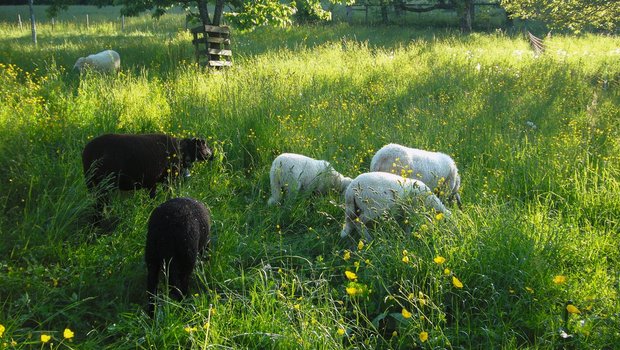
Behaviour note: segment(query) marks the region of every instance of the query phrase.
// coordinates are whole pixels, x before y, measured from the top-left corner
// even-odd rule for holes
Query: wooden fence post
[[[36,26],[35,17],[34,13],[33,0],[29,0],[29,4],[30,14],[31,25],[32,39],[34,44],[37,45],[37,37]]]
[[[125,27],[125,17],[123,14],[121,17],[121,30],[124,31]]]
[[[89,16],[90,15],[86,14],[86,24],[88,30],[89,28]]]
[[[55,27],[55,18],[52,17],[51,19],[52,31],[54,31]]]

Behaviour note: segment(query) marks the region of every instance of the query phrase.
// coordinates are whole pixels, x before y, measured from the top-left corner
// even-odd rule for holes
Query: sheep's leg
[[[154,316],[155,307],[158,281],[160,269],[161,269],[161,262],[156,263],[148,262],[147,289],[149,299],[148,310],[149,315]]]
[[[462,210],[462,204],[460,196],[459,192],[458,194],[457,192],[454,196],[456,200],[458,208]]]

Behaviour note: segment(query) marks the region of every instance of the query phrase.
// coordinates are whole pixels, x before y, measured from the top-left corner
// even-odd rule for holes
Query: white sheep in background
[[[355,228],[369,241],[371,240],[366,224],[378,218],[397,206],[407,204],[427,209],[431,209],[444,214],[447,219],[452,213],[441,202],[438,197],[433,194],[432,190],[421,181],[383,172],[371,172],[361,174],[351,182],[345,192],[345,223],[341,234],[341,238],[347,237]]]
[[[73,68],[78,69],[81,73],[88,69],[100,72],[107,73],[112,73],[120,71],[120,55],[116,51],[110,50],[106,50],[96,54],[92,54],[86,57],[80,57],[76,62]]]
[[[271,167],[270,174],[271,196],[268,201],[268,205],[272,205],[280,202],[282,195],[294,191],[308,191],[323,194],[332,189],[343,192],[352,180],[351,178],[343,176],[332,167],[330,163],[324,160],[318,160],[298,154],[288,153],[284,153],[275,158]]]
[[[419,149],[411,148],[396,144],[389,144],[384,146],[373,156],[369,170],[373,172],[377,171],[395,174],[414,179],[420,180],[425,184],[432,189],[442,198],[446,198],[450,202],[455,199],[460,209],[462,205],[459,190],[461,181],[456,164],[452,158],[446,154],[438,152],[432,152]]]

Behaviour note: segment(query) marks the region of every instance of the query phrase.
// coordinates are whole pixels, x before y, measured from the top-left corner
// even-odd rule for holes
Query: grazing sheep
[[[209,209],[202,203],[190,198],[174,198],[165,202],[153,210],[148,222],[148,230],[145,249],[145,261],[148,269],[147,286],[147,292],[150,293],[149,314],[153,316],[160,271],[165,268],[167,272],[168,282],[171,296],[178,300],[188,293],[189,280],[199,254],[208,248],[210,241],[211,221]]]
[[[100,72],[107,73],[114,73],[120,71],[120,55],[116,51],[110,50],[106,50],[96,54],[92,54],[85,57],[80,57],[76,62],[73,68],[78,69],[81,73],[88,69]]]
[[[452,202],[455,198],[460,209],[462,206],[460,194],[458,193],[461,181],[456,164],[452,158],[444,153],[434,152],[411,148],[396,144],[388,144],[381,148],[372,158],[370,168],[372,172],[378,171],[396,174],[419,180],[431,188],[442,198],[447,197],[448,202]]]
[[[318,193],[325,193],[331,189],[335,189],[341,192],[343,192],[351,181],[351,178],[343,176],[332,167],[330,163],[324,160],[316,160],[312,158],[297,154],[289,153],[283,153],[274,160],[271,167],[270,174],[271,196],[268,201],[268,205],[272,205],[280,202],[283,193],[291,192],[291,187],[296,191],[310,191]]]
[[[450,217],[451,213],[422,181],[382,172],[363,173],[353,180],[345,192],[345,223],[341,235],[342,239],[350,234],[352,230],[356,229],[361,232],[366,240],[371,240],[366,227],[367,223],[376,219],[397,205],[415,201],[412,205],[435,209],[439,212],[444,213],[446,217]]]
[[[161,134],[144,134],[140,135],[126,134],[106,134],[95,138],[86,145],[82,154],[83,169],[85,174],[87,187],[92,191],[96,190],[100,183],[108,181],[120,190],[131,190],[143,188],[149,189],[151,198],[155,197],[157,182],[163,183],[182,174],[187,174],[193,163],[197,161],[204,161],[212,158],[212,152],[204,140],[195,138],[180,139]],[[97,205],[100,213],[107,199],[107,193],[109,189],[101,188],[102,194],[99,198]]]

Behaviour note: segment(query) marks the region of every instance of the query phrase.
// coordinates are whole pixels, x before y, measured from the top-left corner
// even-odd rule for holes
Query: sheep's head
[[[351,182],[352,182],[352,178],[343,176],[341,174],[340,183],[340,188],[341,192],[345,192]]]
[[[181,141],[181,151],[183,155],[183,167],[187,168],[191,167],[192,163],[198,161],[204,161],[213,159],[213,154],[212,150],[208,147],[204,139],[192,138],[186,138]]]
[[[73,68],[74,70],[77,69],[80,71],[82,71],[84,68],[86,64],[86,60],[85,57],[80,57],[76,62]]]

